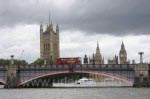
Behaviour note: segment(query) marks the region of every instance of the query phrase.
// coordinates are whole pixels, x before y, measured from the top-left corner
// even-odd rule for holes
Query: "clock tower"
[[[122,42],[120,52],[119,51],[120,64],[126,64],[127,60],[127,55],[123,41]]]

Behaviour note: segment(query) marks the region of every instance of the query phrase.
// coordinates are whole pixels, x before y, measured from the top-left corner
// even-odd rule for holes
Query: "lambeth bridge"
[[[150,73],[149,68],[150,68],[149,64],[143,64],[145,63],[137,64],[102,64],[98,65],[94,64],[68,65],[54,65],[30,66],[32,65],[26,66],[17,66],[13,64],[13,61],[12,64],[8,66],[0,66],[0,83],[4,85],[4,88],[11,88],[30,87],[52,87],[53,79],[61,77],[65,75],[82,74],[87,74],[100,75],[113,78],[119,80],[129,83],[136,87],[137,86],[150,86]],[[31,84],[34,82],[38,82],[38,84]]]

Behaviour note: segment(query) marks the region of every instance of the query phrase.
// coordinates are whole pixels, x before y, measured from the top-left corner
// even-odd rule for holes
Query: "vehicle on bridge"
[[[69,57],[67,58],[57,58],[56,63],[58,65],[70,65],[77,64],[81,64],[81,58],[79,57]]]

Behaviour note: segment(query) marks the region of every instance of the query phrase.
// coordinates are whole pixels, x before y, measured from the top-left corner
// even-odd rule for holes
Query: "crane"
[[[25,50],[22,50],[22,52],[19,59],[20,61],[23,55],[24,51]]]

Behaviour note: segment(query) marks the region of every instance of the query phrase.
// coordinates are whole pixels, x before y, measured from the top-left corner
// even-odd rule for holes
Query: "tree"
[[[37,59],[32,63],[30,64],[33,65],[43,65],[44,64],[44,60],[43,60],[39,58]]]
[[[44,60],[39,58],[37,59],[32,63],[30,64],[33,65],[44,65]],[[46,60],[46,64],[49,65],[53,65],[55,63],[49,60]]]
[[[24,60],[16,60],[15,58],[14,63],[14,65],[29,65],[27,64],[29,63]],[[10,61],[12,60],[8,59],[0,59],[0,65],[10,65]]]

